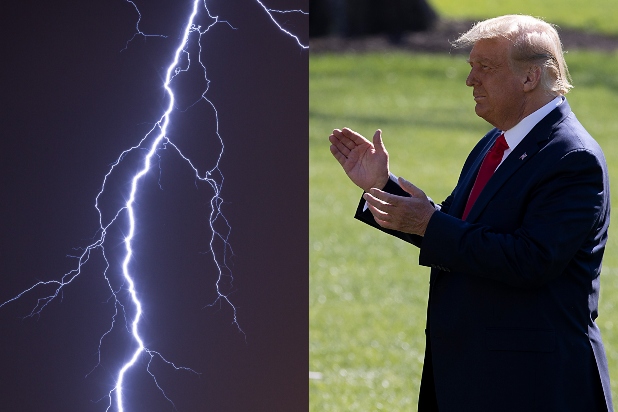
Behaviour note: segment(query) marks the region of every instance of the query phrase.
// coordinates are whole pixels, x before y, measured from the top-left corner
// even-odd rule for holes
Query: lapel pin
[[[518,159],[523,160],[527,157],[527,153],[525,153]]]

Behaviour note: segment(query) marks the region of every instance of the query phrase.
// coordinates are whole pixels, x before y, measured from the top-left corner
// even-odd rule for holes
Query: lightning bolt
[[[278,13],[282,14],[291,13],[299,13],[303,14],[308,15],[308,13],[301,10],[280,10],[270,9],[265,6],[260,0],[256,0],[259,5],[263,8],[277,27],[282,31],[296,40],[299,46],[300,46],[304,49],[308,49],[308,45],[303,45],[298,37],[282,27],[273,16],[273,13]]]
[[[133,258],[135,235],[137,224],[135,204],[138,200],[141,181],[151,170],[160,150],[173,150],[193,170],[196,181],[209,185],[213,192],[210,202],[210,214],[208,220],[210,228],[210,253],[217,270],[217,279],[215,283],[216,295],[215,301],[207,305],[226,304],[232,309],[232,324],[244,335],[237,318],[236,308],[221,284],[226,276],[232,279],[231,271],[227,264],[228,254],[233,253],[228,240],[232,228],[222,211],[223,200],[221,194],[223,179],[219,164],[224,152],[224,143],[219,131],[218,112],[213,102],[206,97],[210,82],[207,76],[206,66],[202,60],[202,39],[213,26],[222,23],[235,30],[229,22],[211,14],[205,0],[193,0],[191,13],[186,20],[180,41],[166,70],[163,86],[168,99],[167,108],[154,125],[138,143],[122,152],[111,165],[104,177],[94,205],[98,213],[99,227],[95,240],[89,245],[80,249],[80,253],[72,257],[78,261],[75,267],[56,280],[40,281],[0,304],[0,308],[36,290],[51,288],[51,293],[38,298],[28,317],[37,317],[53,301],[63,294],[63,289],[76,280],[95,252],[99,252],[106,263],[102,274],[111,293],[110,297],[115,309],[109,328],[99,339],[98,363],[93,370],[101,365],[101,352],[106,337],[115,329],[118,319],[122,317],[135,347],[129,359],[118,369],[113,387],[103,399],[108,399],[107,412],[113,408],[118,412],[124,412],[124,393],[127,373],[143,355],[149,356],[146,368],[160,392],[176,410],[174,403],[167,395],[150,369],[151,361],[156,357],[175,369],[197,374],[193,369],[177,365],[163,357],[159,352],[146,348],[138,326],[143,315],[143,306],[138,295],[138,277],[130,269]],[[204,100],[214,113],[215,122],[214,127],[220,147],[215,165],[208,170],[201,172],[170,138],[168,131],[174,113],[178,108],[173,84],[175,79],[187,72],[195,61],[202,70],[206,87],[197,101],[185,110]],[[130,153],[144,153],[138,171],[130,177],[130,191],[123,205],[106,219],[101,203],[102,197],[107,193],[108,180]],[[111,266],[104,247],[107,235],[113,226],[122,224],[125,219],[127,224],[122,230],[125,235],[123,240],[125,253],[121,265],[122,279],[121,286],[114,286],[115,282],[108,273]],[[298,36],[283,27],[276,17],[290,13],[309,14],[301,10],[282,10],[270,9],[261,0],[255,0],[281,32],[293,39],[302,49],[307,49],[308,45],[303,44]],[[139,37],[167,37],[159,34],[146,34],[139,28],[142,16],[136,4],[131,0],[124,0],[133,6],[138,16],[134,34],[127,42],[122,52],[129,50],[132,41]],[[190,50],[192,41],[198,46],[197,59]],[[221,241],[222,251],[217,253],[214,245]],[[197,23],[197,17],[201,14],[201,20],[209,23],[202,25]],[[127,305],[132,305],[133,316],[129,316]],[[130,299],[123,299],[121,292],[128,293]],[[223,225],[224,231],[216,230]]]

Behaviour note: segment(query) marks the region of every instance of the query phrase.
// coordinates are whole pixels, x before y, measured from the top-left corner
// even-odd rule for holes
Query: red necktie
[[[467,202],[462,218],[465,221],[474,203],[502,160],[504,153],[509,147],[504,137],[503,133],[496,141],[492,147],[487,153],[482,163]]]

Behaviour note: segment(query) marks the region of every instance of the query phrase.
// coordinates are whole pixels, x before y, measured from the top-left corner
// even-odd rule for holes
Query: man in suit
[[[571,87],[560,40],[553,26],[529,16],[503,16],[478,23],[455,42],[455,46],[473,46],[469,56],[470,72],[465,84],[472,88],[476,114],[495,127],[476,144],[466,161],[454,191],[442,204],[435,204],[415,185],[390,173],[387,153],[378,129],[371,142],[350,129],[334,130],[330,138],[332,153],[352,181],[364,190],[355,218],[420,247],[419,264],[431,267],[426,335],[427,339],[418,411],[544,411],[613,411],[608,366],[599,330],[596,324],[601,266],[609,222],[609,184],[606,163],[600,147],[576,119],[564,97]]]

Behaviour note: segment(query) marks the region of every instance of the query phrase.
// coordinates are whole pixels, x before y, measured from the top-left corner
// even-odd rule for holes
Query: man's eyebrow
[[[483,58],[472,59],[468,58],[467,57],[466,62],[470,64],[474,62],[486,65],[495,65],[495,64],[490,58],[482,57]]]

